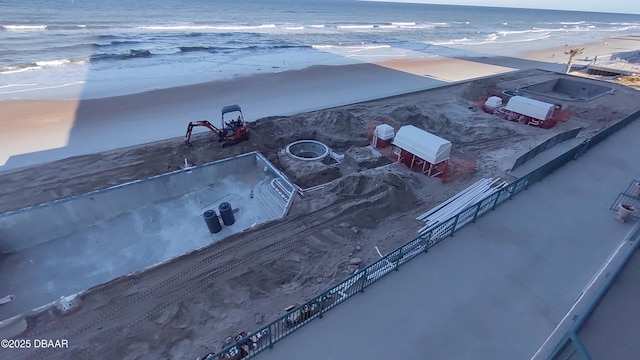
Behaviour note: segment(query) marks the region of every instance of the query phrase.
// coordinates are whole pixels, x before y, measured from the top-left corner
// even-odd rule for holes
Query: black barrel
[[[219,205],[220,216],[221,215],[224,225],[229,226],[235,223],[235,219],[234,216],[233,211],[230,204],[228,202],[224,202]]]
[[[219,221],[218,216],[215,210],[208,210],[206,211],[205,211],[203,216],[208,228],[210,232],[210,233],[214,234],[219,232],[223,229]]]

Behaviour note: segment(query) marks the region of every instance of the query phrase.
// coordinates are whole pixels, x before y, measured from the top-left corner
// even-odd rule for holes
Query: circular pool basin
[[[286,151],[288,155],[295,159],[299,160],[308,161],[315,161],[322,160],[328,156],[330,151],[328,146],[320,142],[313,140],[302,140],[290,144],[286,147]]]

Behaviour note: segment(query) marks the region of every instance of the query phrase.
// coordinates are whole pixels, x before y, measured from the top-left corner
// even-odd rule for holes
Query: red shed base
[[[448,173],[448,160],[435,164],[433,164],[403,149],[396,148],[394,153],[397,157],[396,161],[408,167],[410,170],[422,173],[432,177],[441,177],[443,182],[445,181]]]

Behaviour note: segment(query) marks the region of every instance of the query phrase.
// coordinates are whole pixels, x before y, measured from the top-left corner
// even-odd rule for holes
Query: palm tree
[[[572,63],[575,57],[584,53],[585,48],[573,48],[568,51],[564,52],[567,55],[569,55],[569,58],[565,72],[565,73],[569,73],[571,69]]]

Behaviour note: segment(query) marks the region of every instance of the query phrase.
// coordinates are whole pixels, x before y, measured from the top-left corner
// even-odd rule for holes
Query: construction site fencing
[[[575,158],[584,150],[584,145],[577,145],[539,168],[463,210],[449,219],[440,223],[363,269],[358,271],[346,279],[303,304],[292,309],[275,320],[254,332],[237,337],[235,342],[225,347],[219,352],[205,356],[205,360],[238,359],[248,359],[271,347],[292,333],[314,320],[322,317],[328,311],[355,295],[362,292],[378,280],[391,273],[398,270],[401,266],[432,247],[495,208]],[[621,121],[625,125],[607,127],[608,134],[600,139],[584,142],[591,146],[607,137],[614,131],[640,117],[640,110]]]

